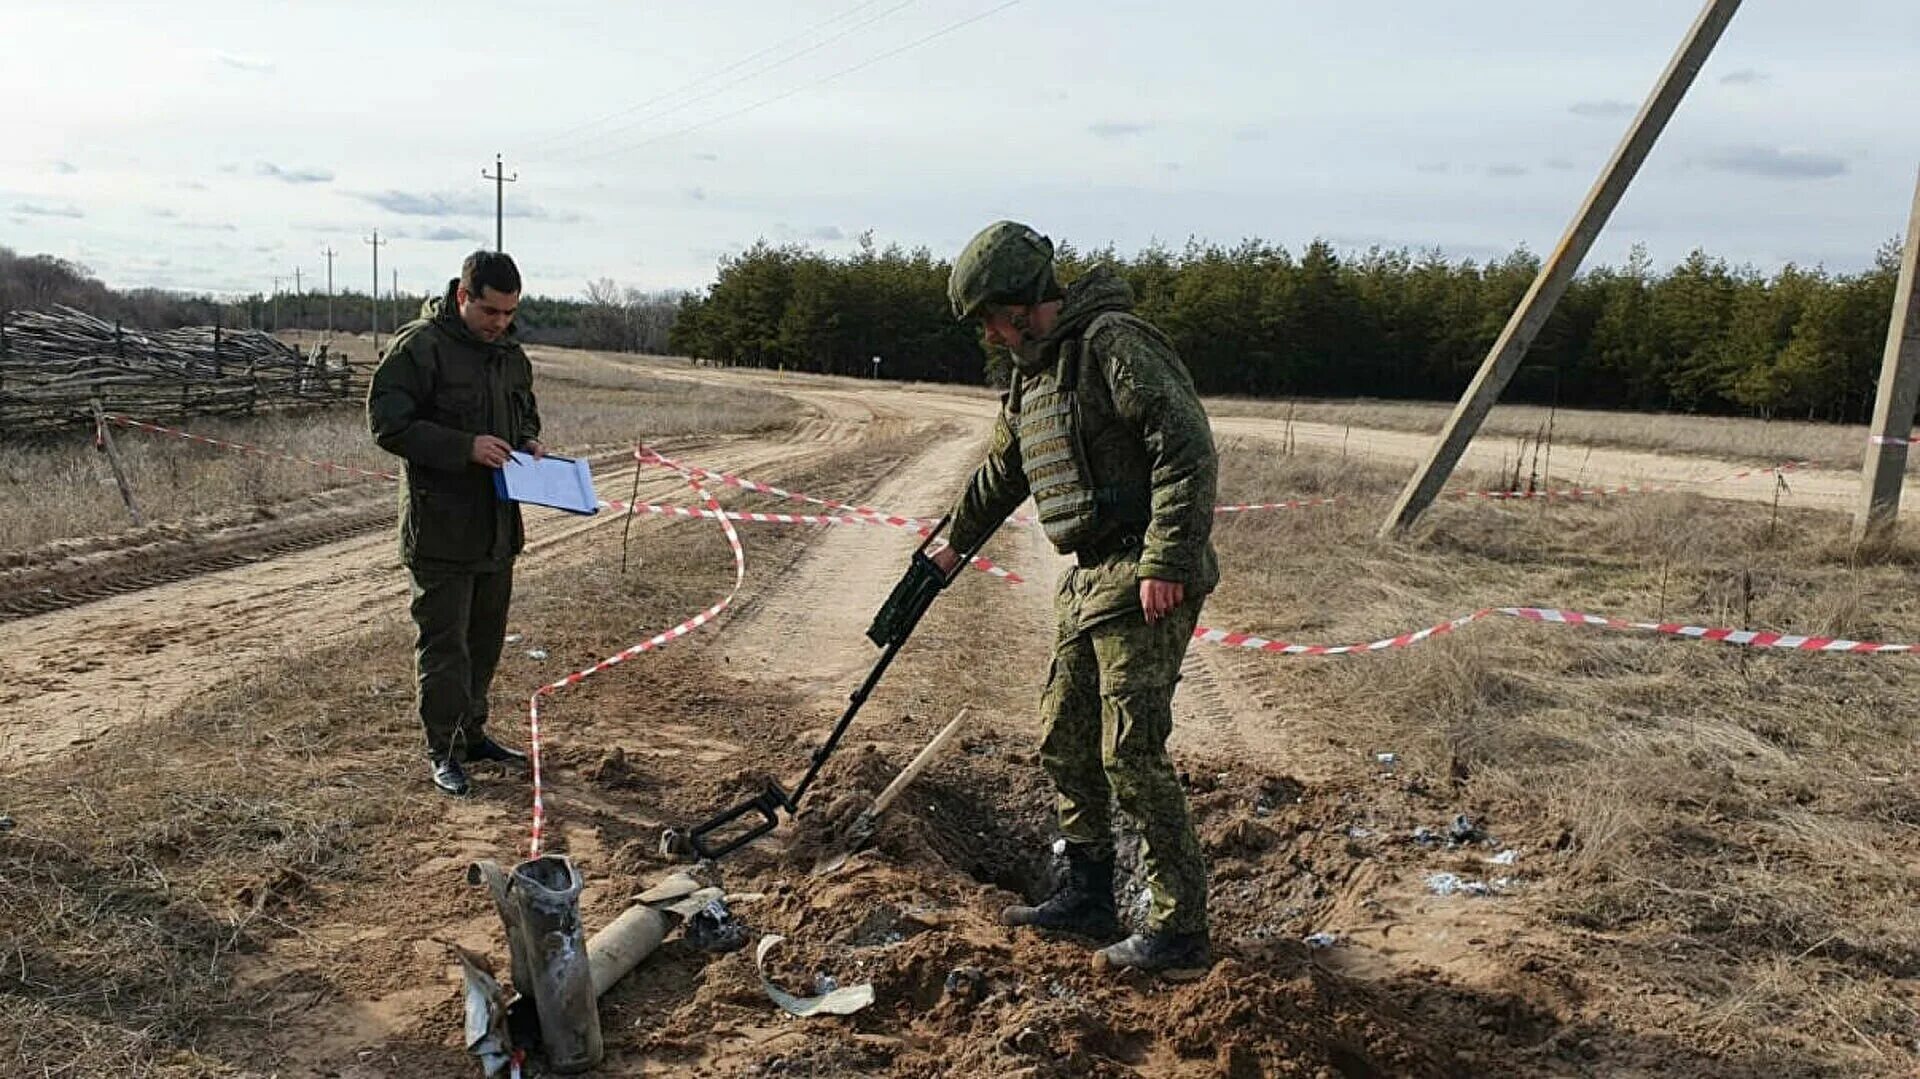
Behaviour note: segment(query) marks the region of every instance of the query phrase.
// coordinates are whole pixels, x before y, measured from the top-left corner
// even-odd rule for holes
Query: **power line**
[[[333,331],[333,261],[338,254],[329,244],[322,252],[327,261],[327,340],[330,341]]]
[[[374,353],[377,358],[379,354],[378,303],[378,250],[389,242],[379,238],[377,228],[372,230],[371,238],[363,238],[363,241],[372,247],[372,288],[370,292],[370,304]]]
[[[823,40],[774,62],[760,67],[704,93],[678,102],[650,116],[643,117],[600,133],[599,138],[607,138],[659,120],[692,106],[711,100],[733,88],[833,44],[856,32],[866,28],[913,4],[919,0],[901,0],[892,6]],[[592,160],[592,156],[576,160]]]
[[[884,0],[866,0],[859,4],[796,34],[781,40],[727,66],[694,79],[639,103],[622,108],[600,117],[561,131],[533,143],[530,148],[538,149],[608,121],[628,115],[692,89],[710,80],[727,74],[858,13],[879,3]]]
[[[517,182],[517,171],[511,176],[505,175],[501,155],[496,154],[495,172],[489,174],[483,167],[482,178],[493,180],[496,186],[496,252],[503,252],[503,197],[504,183]]]
[[[1022,0],[1007,0],[999,5],[945,26],[927,35],[861,62],[783,92],[709,119],[628,145],[578,159],[582,161],[592,161],[626,153],[663,141],[693,132],[742,115],[862,70],[916,48],[1019,4]]]

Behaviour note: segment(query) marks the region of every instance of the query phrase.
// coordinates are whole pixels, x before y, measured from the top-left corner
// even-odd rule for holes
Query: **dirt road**
[[[1573,1007],[1474,949],[1517,950],[1524,928],[1501,907],[1432,906],[1419,877],[1344,848],[1359,833],[1345,800],[1392,809],[1374,776],[1352,783],[1353,757],[1289,709],[1272,658],[1202,648],[1191,654],[1176,701],[1175,754],[1196,772],[1191,794],[1208,848],[1236,876],[1215,878],[1232,959],[1198,990],[1135,992],[1089,980],[1081,948],[1001,931],[986,904],[1004,891],[1031,891],[1046,850],[1031,824],[1049,811],[1033,756],[1032,710],[1051,625],[1052,582],[1063,562],[1035,530],[1009,526],[990,553],[1028,581],[1019,587],[975,574],[944,598],[870,703],[823,796],[888,774],[868,747],[897,762],[964,703],[979,716],[954,755],[967,783],[916,785],[911,825],[837,876],[809,881],[791,828],[731,864],[758,926],[805,934],[820,966],[864,956],[897,1014],[839,1028],[772,1023],[746,960],[676,954],[634,983],[607,1015],[617,1056],[608,1072],[762,1074],[772,1046],[790,1039],[800,1073],[860,1071],[867,1051],[900,1074],[980,1074],[1015,1056],[1127,1064],[1149,1074],[1253,1073],[1208,1048],[1233,1026],[1269,1039],[1244,1052],[1326,1064],[1326,1074],[1444,1074],[1456,1041],[1403,1018],[1405,1001],[1438,1000],[1422,1021],[1454,1012],[1467,1029],[1550,1028],[1531,1002]],[[732,611],[689,647],[633,665],[555,701],[549,796],[554,841],[590,871],[589,918],[598,925],[655,866],[643,856],[659,826],[722,806],[768,771],[791,779],[875,656],[862,633],[918,538],[898,529],[846,527],[769,534],[745,523],[749,579]],[[525,789],[490,772],[472,800],[439,799],[409,762],[402,781],[388,741],[360,732],[353,759],[322,762],[328,777],[345,770],[423,820],[365,855],[375,874],[403,872],[414,905],[370,911],[366,881],[342,870],[339,892],[294,880],[282,914],[296,930],[271,937],[233,970],[237,985],[271,1004],[272,1028],[222,1027],[226,1058],[278,1074],[380,1076],[446,1073],[461,1066],[441,937],[496,952],[497,922],[456,879],[472,857],[506,858],[524,833]],[[405,580],[386,530],[284,554],[264,540],[251,563],[212,570],[45,614],[0,622],[0,768],[22,768],[168,713],[240,676],[298,666],[316,648],[404,622]],[[688,440],[671,448],[690,462],[793,485],[825,459],[871,466],[833,492],[902,514],[938,515],[973,465],[997,401],[981,392],[633,362],[619,357],[541,352],[543,370],[569,366],[611,381],[630,373],[781,394],[794,403],[794,423],[776,435]],[[1563,445],[1554,449],[1554,484],[1684,483],[1711,497],[1771,501],[1775,478],[1725,479],[1739,464]],[[528,575],[609,558],[616,518],[529,513]],[[1426,436],[1293,423],[1291,441],[1334,457],[1406,465],[1426,452]],[[1854,477],[1839,472],[1792,474],[1782,504],[1844,509]],[[952,976],[978,968],[1029,997],[1009,1000],[956,1007]],[[1304,961],[1297,922],[1308,908],[1351,940],[1335,954]],[[1228,418],[1215,422],[1221,442],[1281,440],[1283,422]],[[704,524],[639,519],[640,541],[658,552]],[[643,470],[639,498],[687,502],[677,476]],[[561,637],[570,613],[559,598],[529,596],[545,621],[528,632]],[[633,471],[612,466],[599,477],[602,496],[627,498]],[[1471,450],[1467,468],[1496,472],[1508,450],[1496,443]],[[1357,984],[1408,984],[1394,1006],[1374,1006]],[[533,684],[525,659],[498,690],[503,705]],[[1226,502],[1284,499],[1293,491],[1221,491]],[[1302,786],[1325,789],[1319,803],[1297,802]],[[1349,1070],[1345,1045],[1368,1055]],[[403,661],[385,674],[404,689]]]
[[[14,720],[0,736],[0,764],[42,757],[126,722],[163,714],[190,695],[259,664],[281,663],[310,646],[401,615],[405,584],[393,557],[391,537],[383,531],[0,625],[0,704]],[[783,374],[648,365],[648,376],[746,386],[790,397],[802,413],[796,427],[778,437],[690,447],[706,466],[751,473],[865,439],[904,435],[928,441],[912,463],[874,495],[875,503],[894,510],[937,514],[965,475],[998,402],[987,393]],[[816,641],[855,641],[845,653],[813,658],[806,677],[837,686],[860,661],[857,622],[879,602],[898,564],[900,537],[877,530],[838,530],[825,533],[792,575],[748,612],[729,635],[744,655],[771,655],[765,640],[805,632]],[[1732,463],[1565,444],[1556,448],[1555,485],[1677,484],[1713,497],[1767,501],[1777,494],[1773,475],[1721,478],[1743,470]],[[1425,453],[1430,439],[1418,434],[1293,423],[1295,444],[1377,462],[1412,463]],[[529,514],[529,566],[574,557],[575,539],[608,526],[610,514],[585,522],[537,511]],[[1855,493],[1854,474],[1807,471],[1789,476],[1782,504],[1844,510]],[[1193,662],[1189,698],[1203,728],[1226,724],[1239,696],[1218,686],[1218,659]],[[1026,552],[1035,586],[1011,591],[1021,604],[1044,604],[1059,561],[1039,543]],[[1226,417],[1215,424],[1219,439],[1278,440],[1282,421]],[[1470,448],[1463,467],[1495,471],[1507,463],[1508,447],[1481,443]],[[680,501],[683,489],[671,475],[649,472],[642,481],[641,498]],[[616,374],[639,366],[623,359],[543,352],[543,363],[587,363]],[[613,470],[599,478],[604,494],[628,490],[631,470]],[[829,576],[835,603],[822,607],[813,591],[815,569]],[[1222,491],[1226,501],[1280,499],[1291,492]]]

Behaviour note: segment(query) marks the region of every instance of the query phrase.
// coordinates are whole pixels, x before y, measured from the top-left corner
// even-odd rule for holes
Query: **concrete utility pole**
[[[496,191],[496,252],[503,251],[503,196],[504,184],[508,182],[517,182],[517,172],[511,176],[505,176],[503,167],[502,156],[497,154],[494,172],[490,174],[483,168],[482,177],[495,181]]]
[[[301,278],[302,270],[297,264],[294,268],[295,292],[296,298],[302,294]]]
[[[373,255],[372,272],[372,287],[370,291],[370,316],[372,321],[373,351],[375,356],[379,357],[378,304],[378,249],[387,242],[380,239],[376,228],[372,232],[371,237],[362,240],[371,246]]]
[[[1920,183],[1917,183],[1896,288],[1868,444],[1863,464],[1860,503],[1852,531],[1855,543],[1884,539],[1896,523],[1916,408],[1920,403],[1920,291],[1915,290],[1916,263],[1920,261]]]
[[[390,298],[394,305],[393,320],[392,324],[397,332],[402,320],[398,298],[397,275],[397,268],[391,268],[392,279]]]
[[[1405,487],[1378,533],[1384,538],[1403,531],[1413,523],[1440,492],[1470,442],[1576,274],[1578,268],[1739,7],[1740,0],[1708,0],[1566,232],[1511,317],[1433,445],[1428,458]]]
[[[323,249],[323,254],[327,261],[327,337],[329,341],[334,328],[333,319],[333,261],[337,254],[329,245]]]

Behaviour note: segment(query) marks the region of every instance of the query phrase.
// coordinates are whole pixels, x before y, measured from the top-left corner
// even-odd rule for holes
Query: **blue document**
[[[548,454],[538,459],[529,454],[515,451],[506,465],[495,471],[496,491],[501,497],[518,502],[542,505],[589,516],[597,512],[598,502],[587,462],[581,459]]]

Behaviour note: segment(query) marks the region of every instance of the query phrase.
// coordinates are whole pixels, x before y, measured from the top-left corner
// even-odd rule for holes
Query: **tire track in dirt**
[[[405,618],[406,577],[397,562],[390,535],[366,535],[41,615],[0,623],[0,703],[10,720],[0,738],[0,765],[47,757],[70,745],[85,743],[120,724],[165,714],[194,695],[244,671],[294,661],[317,644]],[[574,558],[573,540],[625,519],[611,513],[583,519],[553,511],[528,510],[529,543],[520,563],[525,568]],[[752,440],[712,449],[708,464],[749,473],[810,453],[813,443]],[[685,481],[656,468],[642,471],[641,498],[685,501]],[[626,497],[634,472],[630,466],[599,479],[605,490]],[[640,521],[638,528],[669,527],[661,522]]]

